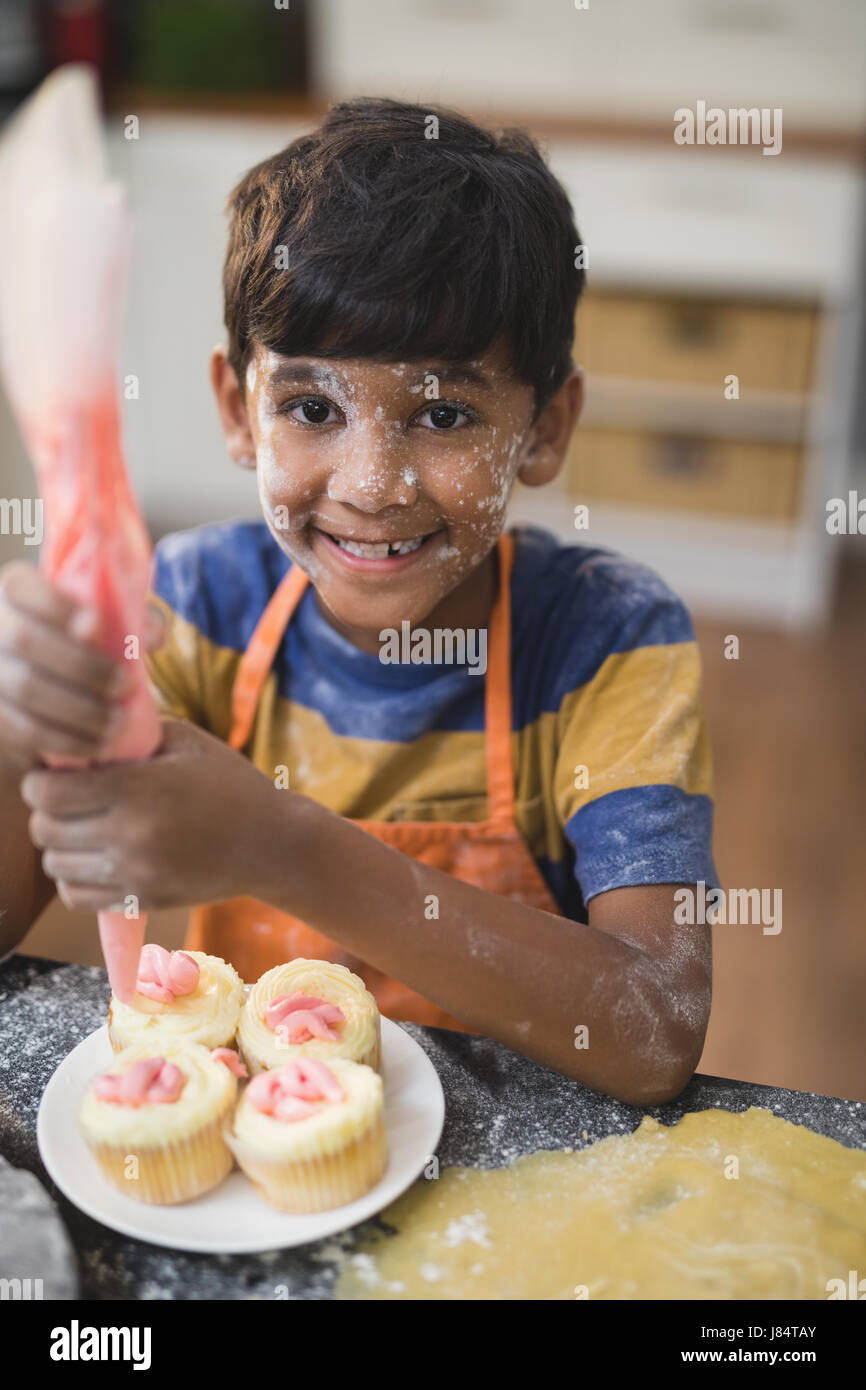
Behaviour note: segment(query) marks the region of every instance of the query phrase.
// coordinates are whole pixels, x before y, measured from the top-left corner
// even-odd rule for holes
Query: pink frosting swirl
[[[304,1119],[316,1113],[323,1102],[338,1103],[345,1099],[345,1093],[331,1070],[323,1063],[315,1059],[306,1058],[293,1061],[278,1069],[259,1073],[246,1087],[246,1096],[250,1104],[261,1113],[284,1122],[292,1122]]]
[[[338,1041],[339,1035],[330,1025],[343,1022],[345,1015],[338,1006],[316,997],[298,993],[291,995],[279,995],[266,1007],[265,1016],[267,1024],[285,1044],[296,1044],[305,1042],[313,1037],[333,1041]]]
[[[219,1047],[211,1050],[210,1054],[211,1060],[223,1062],[232,1074],[241,1079],[246,1078],[248,1073],[237,1052],[229,1048]]]
[[[98,1099],[105,1102],[127,1106],[136,1107],[147,1104],[171,1103],[177,1100],[184,1088],[187,1078],[180,1068],[162,1057],[154,1057],[137,1060],[122,1074],[105,1073],[97,1076],[93,1082],[93,1090]]]
[[[178,997],[192,993],[199,983],[200,973],[198,963],[183,951],[170,952],[158,944],[147,944],[141,950],[136,987],[139,993],[158,1002],[170,1004]]]

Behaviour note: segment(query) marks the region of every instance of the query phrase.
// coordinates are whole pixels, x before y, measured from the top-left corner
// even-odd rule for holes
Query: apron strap
[[[504,531],[497,544],[499,568],[498,592],[489,623],[488,667],[485,679],[485,746],[489,821],[506,827],[514,824],[514,784],[512,744],[510,581],[513,559],[513,537]],[[307,576],[297,565],[292,565],[275,590],[255,628],[239,664],[232,691],[229,745],[236,750],[242,750],[250,737],[261,692],[275,659],[285,632],[309,581]]]
[[[510,585],[514,548],[513,537],[507,532],[502,532],[497,545],[499,569],[497,597],[490,617],[488,667],[485,679],[485,751],[487,776],[488,820],[504,828],[513,826],[515,817],[515,798],[512,744],[511,639],[511,614]]]
[[[283,636],[308,582],[308,577],[297,565],[292,565],[274,592],[256,626],[241,659],[232,689],[231,712],[231,724],[228,741],[231,747],[239,751],[244,748],[250,735],[262,689],[273,664]]]

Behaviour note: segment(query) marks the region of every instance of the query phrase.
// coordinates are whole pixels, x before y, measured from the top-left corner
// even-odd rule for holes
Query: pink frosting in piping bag
[[[306,1058],[293,1061],[278,1069],[260,1073],[248,1084],[245,1095],[250,1104],[261,1113],[284,1122],[292,1122],[304,1119],[316,1113],[324,1102],[338,1103],[345,1099],[345,1093],[331,1070],[323,1063],[315,1059]]]
[[[37,473],[47,530],[41,557],[42,569],[57,587],[95,612],[99,621],[94,643],[131,673],[131,688],[124,702],[126,720],[102,759],[116,761],[147,757],[159,746],[160,726],[144,671],[142,637],[151,558],[149,539],[131,492],[123,461],[116,370],[122,303],[130,245],[130,227],[121,188],[107,180],[97,84],[93,69],[73,64],[56,69],[4,128],[0,149],[0,351],[9,400]],[[99,912],[100,938],[113,994],[124,1003],[132,1002],[146,922],[143,913]]]
[[[184,951],[170,952],[160,945],[148,944],[141,949],[136,985],[138,993],[159,1002],[170,1004],[178,997],[192,993],[198,985],[200,974],[198,963]]]
[[[171,1103],[178,1099],[186,1083],[186,1077],[179,1067],[162,1057],[139,1059],[121,1075],[108,1073],[97,1076],[93,1082],[93,1091],[100,1101],[132,1107],[157,1103]]]

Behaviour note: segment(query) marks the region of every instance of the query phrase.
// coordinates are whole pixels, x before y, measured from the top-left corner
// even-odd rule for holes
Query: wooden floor
[[[782,888],[783,928],[777,936],[762,935],[760,928],[728,926],[715,928],[713,1017],[700,1067],[701,1071],[866,1100],[866,909],[863,890],[864,831],[866,827],[866,560],[861,553],[843,562],[833,625],[822,637],[740,632],[740,660],[727,662],[722,654],[725,629],[703,623],[698,632],[704,666],[705,698],[712,735],[716,774],[716,864],[725,887]]]
[[[815,637],[735,629],[740,639],[739,661],[724,660],[724,638],[731,629],[704,623],[698,629],[716,768],[716,863],[725,888],[782,889],[783,924],[779,935],[763,935],[760,926],[716,927],[713,1012],[701,1072],[866,1100],[866,913],[861,876],[866,825],[866,559],[853,556],[843,564],[835,621],[825,634]],[[67,960],[100,963],[92,917],[54,904],[32,930],[21,950]],[[172,947],[182,943],[185,913],[153,914],[148,936]]]

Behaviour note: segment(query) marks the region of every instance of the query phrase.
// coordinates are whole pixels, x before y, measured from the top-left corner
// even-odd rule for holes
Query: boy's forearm
[[[645,951],[607,932],[488,893],[401,854],[358,827],[302,796],[284,802],[287,815],[279,832],[286,847],[281,854],[276,843],[268,856],[267,885],[252,891],[322,932],[388,975],[397,978],[476,1029],[589,1086],[641,1104],[654,1104],[676,1095],[695,1069],[704,1029],[683,1022],[672,998],[672,981]]]
[[[29,810],[20,796],[20,782],[29,765],[24,759],[19,761],[4,753],[0,758],[0,960],[16,948],[54,895],[53,884],[42,874],[40,855],[31,842],[28,832]]]

